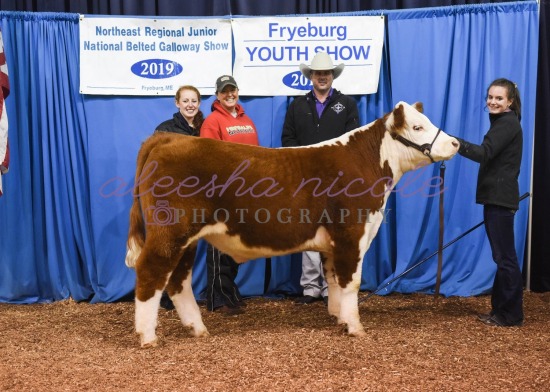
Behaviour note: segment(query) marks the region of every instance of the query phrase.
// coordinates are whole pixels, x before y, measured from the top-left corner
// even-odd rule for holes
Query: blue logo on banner
[[[150,79],[160,79],[169,78],[180,74],[183,70],[183,66],[174,61],[161,59],[150,59],[139,61],[132,65],[131,72],[137,76]]]
[[[310,80],[306,78],[302,75],[301,71],[295,71],[284,76],[282,80],[283,84],[288,87],[300,90],[309,90],[312,88],[312,84]]]

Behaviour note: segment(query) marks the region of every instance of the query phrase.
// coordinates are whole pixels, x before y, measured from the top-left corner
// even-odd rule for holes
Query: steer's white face
[[[441,130],[438,134],[439,129],[422,113],[422,103],[417,103],[410,105],[404,102],[399,102],[396,106],[397,109],[401,104],[403,108],[404,120],[398,118],[394,119],[397,132],[404,138],[420,146],[427,144],[432,144],[430,155],[434,161],[438,161],[451,159],[458,151],[459,143],[455,138],[448,135]],[[432,163],[429,158],[418,157],[423,161],[418,163],[421,165]],[[419,152],[409,147],[413,152],[418,154]]]

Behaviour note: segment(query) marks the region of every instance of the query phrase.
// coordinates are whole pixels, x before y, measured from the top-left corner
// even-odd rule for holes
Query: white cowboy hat
[[[345,65],[342,63],[335,67],[329,55],[325,52],[318,52],[314,57],[311,63],[311,66],[307,66],[306,64],[300,64],[299,69],[305,78],[310,79],[311,75],[311,71],[318,70],[333,70],[333,78],[335,79],[339,77],[343,70]]]

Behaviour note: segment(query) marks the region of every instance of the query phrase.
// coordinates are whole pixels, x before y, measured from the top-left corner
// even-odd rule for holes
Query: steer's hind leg
[[[201,314],[192,290],[192,268],[194,261],[197,246],[194,244],[186,248],[176,268],[170,277],[168,284],[166,289],[172,300],[178,313],[183,325],[192,328],[192,332],[195,337],[201,337],[209,335],[207,330],[202,320]]]
[[[157,242],[161,244],[154,247],[155,241],[146,241],[145,245],[136,263],[135,314],[135,322],[136,332],[140,335],[141,347],[153,347],[157,345],[157,341],[156,330],[161,296],[170,275],[181,255],[183,252],[167,242]]]

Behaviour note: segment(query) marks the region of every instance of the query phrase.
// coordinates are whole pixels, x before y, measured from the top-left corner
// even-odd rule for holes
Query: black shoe
[[[523,320],[517,321],[519,322],[509,323],[507,322],[497,315],[495,314],[485,321],[485,324],[492,326],[505,327],[518,327],[523,326]]]
[[[487,313],[479,314],[477,315],[477,319],[482,322],[485,322],[493,316],[493,312],[489,312],[491,313]]]
[[[328,306],[328,296],[324,296],[323,299],[323,303],[324,301],[325,306]]]
[[[245,313],[243,308],[234,306],[235,307],[224,305],[214,310],[225,316],[233,316]]]
[[[320,298],[312,297],[314,296],[305,295],[304,296],[297,298],[294,302],[295,304],[299,304],[304,305],[310,304],[321,300]]]
[[[175,309],[175,307],[173,303],[169,297],[166,293],[163,293],[163,294],[160,301],[160,306],[165,309],[167,310],[171,310]]]

